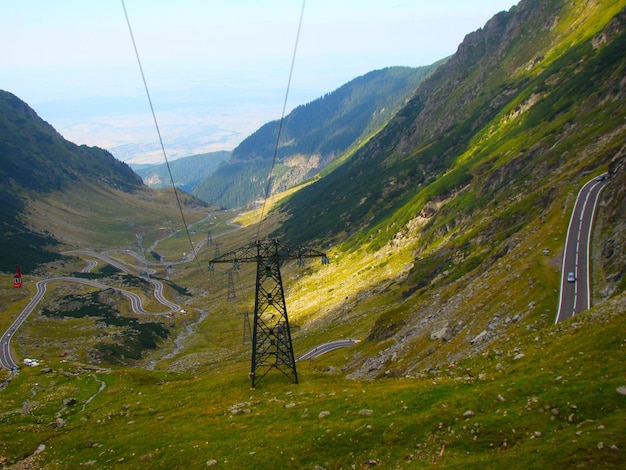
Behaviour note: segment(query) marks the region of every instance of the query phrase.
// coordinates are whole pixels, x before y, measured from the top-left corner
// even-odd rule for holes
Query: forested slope
[[[358,145],[360,139],[365,139],[386,123],[411,95],[419,83],[437,67],[438,63],[431,66],[417,68],[395,67],[374,71],[357,78],[337,89],[310,103],[298,107],[286,116],[282,124],[278,120],[267,123],[247,138],[233,151],[232,158],[194,188],[193,194],[204,201],[228,208],[236,208],[264,197],[269,183],[271,194],[287,189],[314,175],[345,153],[351,146]],[[281,131],[280,141],[276,147],[279,127]],[[275,158],[276,164],[270,176],[270,169]]]

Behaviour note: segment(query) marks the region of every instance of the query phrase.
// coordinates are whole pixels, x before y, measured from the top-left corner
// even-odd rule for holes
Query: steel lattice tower
[[[281,263],[287,260],[296,260],[301,264],[305,258],[321,257],[323,265],[328,263],[328,258],[325,253],[305,247],[289,245],[276,239],[259,240],[247,246],[215,258],[209,262],[209,270],[214,263],[232,262],[236,266],[243,262],[256,262],[256,293],[253,320],[251,370],[250,375],[252,386],[272,369],[275,368],[282,372],[294,382],[298,383],[297,373],[289,323],[280,268]]]

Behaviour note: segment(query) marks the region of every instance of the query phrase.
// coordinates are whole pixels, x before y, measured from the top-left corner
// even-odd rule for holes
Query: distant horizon
[[[198,0],[182,0],[174,4],[136,0],[124,0],[169,159],[235,148],[241,141],[264,124],[280,118],[302,3],[285,0],[267,0],[262,3],[247,0],[205,2]],[[12,3],[3,6],[0,39],[10,45],[0,66],[0,87],[22,99],[67,139],[75,143],[103,147],[127,163],[161,163],[163,158],[120,2],[52,2],[32,0],[26,4]],[[392,66],[424,67],[453,54],[466,35],[483,26],[492,16],[517,4],[511,0],[479,0],[469,3],[458,0],[441,0],[437,3],[399,0],[393,4],[379,0],[347,0],[338,4],[329,0],[310,1],[306,3],[286,112],[312,101],[369,72]]]

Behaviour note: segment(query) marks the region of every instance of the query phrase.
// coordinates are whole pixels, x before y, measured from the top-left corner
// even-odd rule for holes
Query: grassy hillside
[[[57,240],[62,243],[62,249],[75,249],[88,243],[88,247],[97,250],[109,248],[138,248],[138,236],[142,236],[142,246],[147,249],[156,241],[184,227],[174,193],[172,189],[153,190],[145,187],[129,193],[93,184],[84,184],[60,193],[56,192],[28,203],[25,219],[34,230],[50,233],[54,233]],[[184,210],[188,215],[188,224],[196,222],[204,217],[209,209],[206,205],[185,193],[180,192],[179,196]]]
[[[527,222],[553,197],[552,182],[606,166],[618,151],[623,140],[622,78],[624,71],[623,36],[620,30],[601,31],[602,26],[621,10],[620,2],[598,2],[579,22],[570,22],[577,5],[547,2],[524,2],[509,13],[498,15],[480,31],[468,36],[456,55],[438,69],[418,90],[414,99],[377,135],[360,148],[341,168],[295,195],[284,210],[289,217],[279,235],[297,241],[327,238],[354,248],[373,241],[372,249],[379,249],[421,217],[429,222],[430,233],[449,232],[459,221],[459,207],[468,219],[480,220],[471,211],[501,212],[499,219],[514,218]],[[514,208],[509,195],[524,192],[532,181],[534,193]],[[553,28],[542,28],[542,21],[557,21]],[[593,145],[597,136],[603,136],[601,149]],[[517,36],[522,30],[538,30],[532,35]],[[440,214],[432,220],[433,213],[442,210],[451,215]],[[593,147],[580,153],[574,150],[589,146]],[[483,232],[486,227],[475,227],[474,232]]]
[[[177,264],[165,292],[189,311],[165,322],[169,334],[124,367],[89,354],[98,342],[115,340],[118,331],[100,319],[46,316],[36,310],[11,343],[17,358],[37,357],[40,368],[23,368],[0,392],[0,465],[9,468],[161,468],[165,467],[268,468],[421,468],[436,465],[445,468],[622,468],[626,459],[626,363],[623,352],[626,323],[626,296],[624,291],[626,154],[624,150],[624,1],[525,1],[469,36],[456,54],[430,78],[390,124],[342,159],[344,163],[309,185],[271,201],[278,207],[261,224],[258,211],[237,219],[243,228],[232,226],[233,212],[214,213],[193,228],[196,245],[211,230],[214,244],[201,250],[200,261]],[[255,266],[245,263],[233,278],[237,296],[228,300],[229,265],[208,273],[204,261],[271,233],[329,252],[330,265],[285,263],[281,267],[296,357],[325,342],[343,338],[359,339],[356,345],[298,364],[299,385],[272,371],[251,390],[249,386],[250,340],[244,334],[245,313],[254,311]],[[585,181],[607,170],[612,175],[597,212],[592,247],[594,307],[555,326],[563,244],[576,193]],[[167,194],[148,192],[141,210],[116,213],[120,223],[104,240],[106,212],[64,211],[54,227],[96,224],[99,230],[69,231],[89,246],[115,245],[135,236],[132,219],[149,234]],[[0,328],[6,329],[34,293],[33,276],[21,291],[0,289]],[[46,298],[45,308],[95,296],[90,288],[59,285]],[[172,260],[187,248],[185,237],[180,233],[159,243],[157,250]],[[86,261],[76,258],[49,265],[41,277],[80,270]],[[132,318],[127,303],[118,302],[118,314]],[[1,275],[5,286],[12,276]]]
[[[435,464],[453,468],[479,465],[495,468],[555,467],[565,465],[618,468],[623,464],[624,434],[623,414],[625,361],[606,362],[623,343],[624,315],[619,313],[622,296],[564,326],[546,326],[526,338],[494,344],[492,352],[423,374],[424,378],[406,377],[374,381],[344,380],[336,372],[351,352],[340,351],[300,367],[301,384],[289,386],[281,375],[270,375],[255,391],[246,386],[244,352],[237,337],[220,345],[230,350],[214,363],[199,355],[188,372],[152,372],[135,369],[105,369],[50,357],[45,364],[52,369],[26,369],[2,392],[0,458],[5,466],[23,459],[35,468],[76,468],[81,466],[147,468],[175,467],[183,464],[191,467],[270,468],[278,461],[284,468],[312,468],[369,467],[375,462],[380,468],[419,468]],[[224,328],[223,316],[211,321],[214,327]],[[217,340],[220,335],[208,335],[206,340]]]
[[[88,183],[129,193],[141,187],[141,180],[126,164],[115,159],[110,153],[95,147],[79,146],[67,141],[42,119],[25,103],[11,93],[0,90],[0,201],[4,209],[0,212],[0,271],[13,272],[17,263],[27,270],[33,269],[36,265],[58,259],[57,249],[58,241],[52,231],[34,230],[25,221],[25,213],[28,209],[28,201],[37,199],[53,192],[60,192]]]

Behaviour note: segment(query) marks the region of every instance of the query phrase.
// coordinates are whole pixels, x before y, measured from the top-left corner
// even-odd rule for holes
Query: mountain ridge
[[[57,238],[52,232],[34,230],[23,220],[29,198],[38,198],[55,191],[60,191],[81,184],[86,180],[118,189],[124,192],[131,192],[141,187],[141,179],[124,163],[115,159],[110,153],[97,147],[79,146],[66,140],[51,126],[40,118],[34,110],[16,96],[0,89],[0,201],[3,205],[0,221],[0,271],[12,271],[17,263],[27,270],[33,269],[38,264],[57,260],[60,256],[49,248],[59,244]]]
[[[221,162],[228,159],[232,153],[231,151],[219,151],[182,157],[170,162],[169,167],[171,170],[175,186],[186,192],[190,192],[201,181],[209,175],[213,173]],[[146,185],[155,188],[163,188],[171,185],[169,172],[167,164],[163,163],[161,164],[147,165],[142,165],[133,169],[143,180]]]
[[[0,90],[0,159],[0,180],[3,185],[14,185],[19,188],[46,192],[61,189],[81,177],[87,177],[91,174],[107,185],[129,191],[141,185],[141,181],[128,165],[116,159],[107,151],[96,147],[80,146],[67,141],[51,126],[40,118],[32,108],[11,93]]]
[[[607,272],[605,293],[623,291],[624,240],[624,214],[617,216],[615,206],[624,204],[623,194],[626,128],[622,103],[626,97],[623,78],[626,67],[625,6],[594,3],[593,29],[582,21],[568,31],[569,19],[581,4],[549,1],[523,2],[506,14],[499,14],[482,30],[468,35],[457,53],[420,85],[413,98],[394,119],[337,170],[294,194],[276,212],[282,224],[272,235],[296,242],[318,240],[333,244],[351,264],[364,255],[375,267],[377,259],[386,259],[379,266],[395,263],[401,265],[384,281],[362,266],[362,277],[351,279],[353,303],[377,305],[375,319],[365,335],[375,354],[356,358],[343,369],[356,379],[420,374],[473,353],[466,343],[485,331],[475,350],[483,348],[512,328],[510,310],[545,327],[556,307],[551,285],[558,279],[550,272],[561,265],[542,253],[560,253],[569,216],[564,214],[580,184],[608,169],[612,182],[605,191],[612,202],[611,228],[605,226],[597,265]],[[350,322],[350,310],[340,308],[328,314],[329,322]],[[501,306],[495,303],[505,291],[509,297]],[[475,44],[489,44],[476,56]],[[493,39],[496,30],[505,35],[500,42]],[[377,304],[387,291],[387,305]],[[504,43],[513,49],[511,55],[501,48]],[[573,35],[577,40],[559,49]],[[501,263],[507,259],[508,273]]]
[[[430,197],[434,202],[463,187],[473,178],[477,171],[472,169],[471,154],[493,152],[498,142],[491,143],[491,150],[475,146],[470,148],[471,140],[479,138],[486,139],[490,131],[485,126],[506,109],[511,107],[510,115],[519,117],[517,123],[538,112],[554,113],[546,98],[538,106],[536,101],[546,87],[527,73],[521,77],[513,76],[505,85],[495,86],[484,83],[479,87],[474,83],[476,75],[495,80],[503,72],[489,69],[492,58],[491,51],[483,52],[484,60],[478,63],[472,51],[466,58],[466,51],[473,49],[465,43],[475,44],[481,37],[489,38],[494,27],[509,24],[510,35],[526,21],[542,23],[531,7],[541,10],[545,5],[553,6],[554,2],[524,2],[506,14],[500,13],[483,30],[470,34],[459,48],[459,52],[439,68],[418,88],[414,97],[379,134],[358,151],[339,171],[292,197],[293,205],[288,204],[283,210],[292,217],[279,235],[299,240],[330,235],[336,237],[342,232],[340,227],[351,226],[339,239],[346,239],[353,227],[359,227],[365,234],[357,239],[362,243],[368,231],[377,230],[375,221],[380,220],[385,206],[388,212],[395,213],[411,198],[415,200],[413,210],[419,212]],[[304,203],[309,205],[308,217],[318,221],[302,234],[303,220],[292,207]],[[518,60],[519,65],[506,65],[507,69],[519,70],[529,57],[537,57],[537,51],[529,47],[525,56]],[[501,50],[496,55],[502,55],[501,44],[507,44],[505,40],[491,44],[492,50]],[[462,67],[461,75],[455,73],[460,63],[470,63],[472,72]],[[559,77],[557,67],[563,66],[560,62],[545,74]],[[386,197],[382,198],[369,188],[385,189]],[[409,222],[410,215],[406,214],[398,223],[400,227]],[[339,215],[346,224],[337,224],[330,214]],[[346,185],[351,188],[345,197],[339,198],[333,196],[346,190]],[[348,175],[361,172],[361,180],[356,180]],[[536,80],[535,90],[521,91],[530,86]],[[383,229],[390,234],[387,239],[393,238],[394,232]],[[414,195],[413,191],[424,194],[421,198]],[[374,204],[362,204],[362,200],[369,200]],[[482,95],[471,90],[482,89]],[[535,71],[540,65],[533,61]],[[508,16],[517,20],[504,21]],[[463,107],[462,100],[467,100],[468,104]],[[432,189],[427,191],[425,187],[430,184]],[[321,193],[327,194],[326,198],[319,197]],[[497,121],[491,127],[497,130]],[[372,222],[364,226],[363,220]],[[539,40],[533,37],[531,44]],[[316,226],[322,229],[314,232]]]
[[[200,183],[191,191],[195,196],[208,202],[230,208],[241,207],[257,199],[263,199],[271,182],[270,195],[292,187],[316,174],[361,139],[365,138],[388,120],[412,93],[418,83],[427,77],[443,60],[432,65],[413,69],[408,67],[391,67],[370,72],[309,103],[299,106],[286,116],[283,123],[277,120],[264,125],[245,139],[234,149],[231,159],[220,166],[215,173]],[[279,126],[281,130],[281,141],[276,149]],[[272,167],[273,175],[269,174]]]

